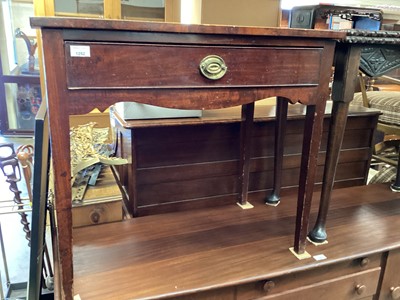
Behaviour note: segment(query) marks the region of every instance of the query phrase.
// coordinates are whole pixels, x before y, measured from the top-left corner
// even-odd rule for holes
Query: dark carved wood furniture
[[[300,254],[304,253],[307,233],[325,105],[328,94],[328,86],[336,39],[343,39],[345,34],[341,32],[291,29],[185,25],[79,19],[43,18],[33,18],[30,23],[35,27],[41,27],[51,134],[51,143],[54,165],[55,192],[58,232],[59,269],[61,276],[57,278],[56,286],[62,286],[60,293],[63,298],[72,299],[74,268],[83,261],[73,264],[69,137],[69,115],[87,113],[96,107],[102,110],[118,101],[133,101],[172,108],[191,109],[214,109],[242,105],[238,190],[239,202],[243,205],[247,204],[251,145],[251,132],[253,123],[254,101],[272,96],[278,96],[279,118],[284,118],[288,102],[300,102],[306,106],[305,126],[302,151],[296,219],[294,251]],[[275,174],[278,179],[283,153],[275,153]],[[282,130],[277,130],[277,141],[283,141]],[[127,253],[122,247],[120,251],[119,257]],[[85,275],[78,269],[74,276]],[[102,259],[112,261],[111,257],[106,256]],[[279,188],[280,183],[276,181],[275,186]]]
[[[319,243],[326,241],[327,237],[325,226],[329,205],[329,201],[335,175],[339,152],[341,146],[348,107],[354,96],[355,80],[359,68],[368,74],[380,74],[395,68],[399,65],[399,57],[400,31],[379,31],[383,14],[380,10],[352,7],[345,7],[326,5],[318,5],[316,6],[301,6],[294,8],[291,12],[291,21],[289,25],[292,28],[331,28],[326,21],[333,16],[340,16],[353,22],[352,27],[348,32],[346,43],[341,43],[336,47],[335,74],[332,97],[334,104],[332,114],[330,136],[328,140],[328,150],[321,197],[319,217],[313,229],[309,234],[309,238],[313,241]],[[392,186],[392,190],[400,190],[399,175]],[[399,167],[396,172],[400,175]]]
[[[361,51],[360,70],[369,77],[378,77],[384,75],[390,71],[400,67],[400,47],[395,45],[399,43],[400,35],[400,31],[396,32],[390,32],[385,35],[386,44],[373,44],[363,48]],[[393,134],[400,135],[400,91],[371,91],[367,92],[363,83],[363,75],[360,80],[362,85],[361,90],[361,98],[362,102],[365,107],[378,107],[382,112],[382,116],[379,118],[378,129],[384,133],[389,135]],[[400,192],[400,153],[397,161],[390,161],[393,165],[397,166],[397,172],[395,181],[390,187],[395,191]],[[399,86],[400,80],[392,78],[386,76],[386,80],[390,80]],[[357,102],[358,95],[353,99]],[[377,160],[381,159],[377,155]]]
[[[386,48],[392,50],[388,52],[398,51],[400,44],[400,36],[398,32],[384,31],[349,30],[345,41],[337,44],[335,55],[335,71],[332,94],[333,106],[332,112],[331,127],[328,139],[327,156],[324,173],[320,204],[320,208],[316,224],[309,234],[309,238],[313,241],[319,243],[326,241],[327,237],[326,230],[326,220],[328,212],[331,192],[336,170],[339,154],[339,150],[343,141],[344,129],[346,124],[349,105],[354,97],[355,84],[360,63],[362,49],[374,47]],[[398,61],[396,56],[394,62]]]
[[[290,12],[289,27],[293,28],[336,29],[350,29],[348,28],[340,28],[340,24],[335,22],[335,17],[337,21],[349,21],[345,26],[351,26],[350,28],[375,30],[379,30],[382,22],[382,11],[376,8],[372,8],[345,6],[341,6],[321,4],[322,5],[299,6],[293,7]]]
[[[131,213],[135,216],[140,216],[231,204],[235,204],[237,196],[237,187],[239,151],[240,107],[227,109],[204,111],[202,118],[160,119],[150,120],[123,120],[117,110],[111,109],[112,120],[116,142],[118,146],[118,156],[129,159],[129,164],[117,167]],[[335,187],[346,187],[366,184],[372,148],[372,139],[380,111],[351,105],[335,181]],[[270,194],[273,187],[275,111],[276,105],[256,105],[255,110],[250,169],[249,191],[252,195],[252,199],[264,199]],[[301,155],[301,144],[304,127],[304,105],[290,105],[286,128],[282,177],[283,194],[297,189]],[[316,185],[321,186],[330,117],[332,106],[329,101],[325,113],[323,132],[317,167]]]

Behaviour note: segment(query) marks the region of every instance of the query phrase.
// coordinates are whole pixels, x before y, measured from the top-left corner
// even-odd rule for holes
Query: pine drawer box
[[[82,204],[73,204],[72,212],[73,222],[73,227],[77,227],[113,222],[122,220],[122,196],[111,171],[110,167],[105,167],[100,174],[96,185],[88,188],[85,194]]]

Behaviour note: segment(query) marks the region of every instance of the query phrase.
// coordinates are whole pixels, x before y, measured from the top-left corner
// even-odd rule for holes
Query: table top
[[[33,17],[31,20],[31,26],[35,28],[48,28],[83,29],[109,30],[136,31],[153,32],[166,33],[170,32],[181,33],[189,33],[243,35],[256,35],[280,37],[312,38],[335,39],[343,39],[347,35],[343,32],[330,30],[321,30],[299,29],[272,27],[259,27],[222,25],[190,25],[173,23],[159,22],[149,22],[125,20],[114,20],[74,18],[44,17]]]

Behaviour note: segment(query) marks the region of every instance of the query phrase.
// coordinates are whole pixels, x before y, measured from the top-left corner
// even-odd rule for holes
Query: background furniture
[[[314,5],[310,6],[301,6],[293,7],[290,14],[289,27],[294,28],[304,28],[327,29],[352,29],[350,28],[360,29],[379,30],[381,26],[382,16],[382,11],[378,9],[346,6],[324,5]]]
[[[349,30],[345,40],[337,44],[335,56],[335,70],[332,94],[333,106],[331,123],[329,132],[326,164],[324,172],[323,183],[318,217],[315,225],[309,234],[310,240],[319,243],[325,242],[327,238],[326,229],[326,220],[328,212],[331,192],[339,156],[339,150],[343,141],[344,129],[347,119],[349,104],[353,99],[355,87],[355,81],[360,63],[361,55],[361,49],[367,47],[373,47],[391,49],[398,52],[400,41],[398,32],[384,31],[354,30]],[[391,188],[394,190],[392,184]]]
[[[35,116],[42,100],[37,59],[35,61],[36,40],[35,31],[32,31],[29,25],[29,17],[33,16],[33,1],[23,3],[10,0],[5,0],[3,4],[2,12],[0,18],[1,27],[0,34],[2,42],[0,48],[0,130],[3,135],[32,135],[34,126]]]
[[[339,153],[338,149],[341,147],[349,104],[353,99],[355,87],[354,83],[359,66],[371,74],[391,70],[398,64],[399,38],[399,33],[394,31],[379,31],[382,19],[381,12],[371,9],[319,5],[292,8],[289,26],[293,28],[322,28],[349,29],[346,43],[336,46],[336,56],[332,98],[334,103],[331,124],[326,164],[323,180],[325,184],[322,188],[319,217],[308,237],[313,241],[319,243],[326,241],[327,236],[325,227],[329,204],[330,195],[335,176]],[[331,26],[334,15],[349,22],[336,28]],[[400,171],[397,167],[397,179],[391,187],[394,191],[400,190],[399,185]],[[377,63],[380,57],[384,64]],[[369,64],[367,58],[371,59]]]
[[[205,111],[202,118],[139,120],[123,120],[116,110],[111,109],[111,117],[118,150],[117,156],[129,159],[129,164],[117,167],[123,189],[126,193],[131,213],[135,216],[151,215],[156,213],[178,211],[233,204],[237,201],[237,187],[239,151],[240,108]],[[335,187],[356,186],[366,184],[372,150],[372,139],[379,114],[377,110],[358,107],[350,107],[349,118],[346,128],[344,141],[340,155]],[[273,186],[273,176],[275,105],[257,105],[255,111],[255,126],[252,138],[252,147],[249,191],[253,197],[262,200],[270,194]],[[303,105],[290,105],[285,139],[282,187],[285,193],[293,193],[297,189],[300,164],[305,111]],[[331,109],[332,105],[328,103],[325,113],[323,136],[318,161],[316,184],[320,187],[324,166]]]
[[[314,28],[319,29],[323,28],[340,29],[355,29],[360,30],[354,35],[363,36],[363,30],[378,30],[383,26],[382,11],[377,9],[367,8],[324,5],[316,5],[314,6],[299,6],[292,9],[290,16],[289,27],[294,28]],[[357,42],[366,43],[361,52],[360,69],[366,74],[371,77],[381,76],[399,66],[400,62],[399,56],[400,52],[397,46],[390,44],[396,44],[395,40],[400,36],[399,32],[393,32],[387,37],[384,31],[374,35],[378,35],[384,38],[383,45],[378,41],[372,45],[368,41],[363,41],[361,36]],[[362,82],[362,93],[354,97],[354,104],[358,104],[362,103],[366,107],[371,107],[379,109],[382,111],[381,121],[378,125],[378,129],[386,134],[399,134],[400,101],[397,93],[386,91],[383,93],[369,92],[369,100],[368,98]],[[397,167],[397,178],[391,188],[400,191],[400,175],[399,167]],[[398,84],[400,80],[391,80]]]
[[[373,107],[381,110],[382,114],[379,118],[378,129],[386,135],[395,135],[400,136],[400,91],[368,91],[367,93],[363,74],[360,77],[361,92],[354,96],[354,103],[360,105],[367,107]],[[362,72],[371,77],[375,77],[383,76],[388,72],[400,67],[400,49],[395,46],[382,46],[378,45],[363,48],[361,52],[361,59],[360,68]],[[397,165],[397,172],[395,182],[391,186],[393,190],[400,192],[400,159],[394,160],[388,160],[384,157],[376,156],[377,159],[385,161],[396,167]],[[385,76],[384,79],[400,85],[400,80]],[[397,151],[399,151],[399,145],[400,141],[397,142]],[[400,37],[400,31],[396,36]],[[393,173],[396,173],[395,169]]]
[[[0,69],[0,129],[2,134],[32,135],[35,116],[41,101],[40,79],[38,73],[12,74],[3,74],[2,67]],[[16,92],[13,101],[7,101],[6,86],[8,85],[11,90]],[[11,126],[9,120],[9,113],[14,113],[16,117],[16,126]],[[0,60],[0,67],[1,67],[1,58]],[[11,95],[9,91],[8,96]]]
[[[363,75],[360,77],[361,93],[355,94],[354,103],[357,104],[361,103],[366,107],[371,107],[376,108],[382,111],[382,115],[379,119],[378,129],[386,134],[399,134],[400,130],[400,92],[396,91],[373,91],[372,87],[366,91],[366,81]],[[400,84],[400,80],[383,75],[400,67],[400,50],[398,47],[388,45],[383,46],[377,45],[371,45],[364,47],[361,51],[360,71],[370,78],[381,77],[391,83],[399,85]],[[396,32],[393,32],[393,43],[396,37],[400,37],[400,31],[396,36]]]

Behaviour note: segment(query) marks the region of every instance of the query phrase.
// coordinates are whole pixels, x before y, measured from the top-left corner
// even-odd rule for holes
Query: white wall
[[[273,27],[279,25],[280,15],[280,0],[245,0],[247,1],[239,0],[202,0],[202,24],[240,25],[245,26],[260,26]]]

